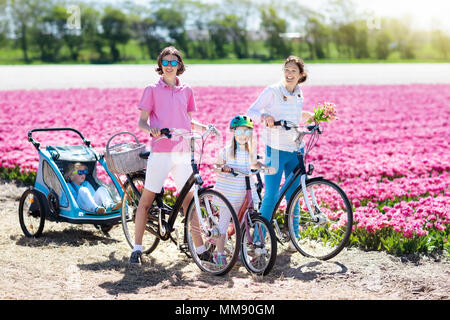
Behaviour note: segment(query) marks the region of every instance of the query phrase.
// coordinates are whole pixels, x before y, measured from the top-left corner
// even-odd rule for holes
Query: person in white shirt
[[[271,221],[273,212],[277,199],[276,199],[280,186],[283,172],[286,178],[290,175],[298,164],[297,152],[298,147],[295,142],[296,134],[295,130],[287,130],[278,126],[274,126],[274,121],[284,120],[288,120],[298,124],[310,120],[313,114],[302,110],[304,98],[299,85],[307,80],[307,75],[305,69],[304,62],[298,57],[294,56],[290,56],[285,60],[283,68],[284,74],[281,81],[266,88],[265,89],[247,111],[247,115],[256,122],[260,121],[264,126],[262,134],[262,140],[266,146],[265,165],[273,167],[277,170],[275,174],[264,176],[265,182],[265,193],[261,208],[261,213],[267,220]],[[286,200],[288,203],[293,193],[300,183],[299,177],[286,193]],[[294,217],[294,226],[298,228],[298,205]]]

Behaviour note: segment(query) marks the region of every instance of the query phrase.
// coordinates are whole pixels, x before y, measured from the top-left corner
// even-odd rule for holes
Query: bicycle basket
[[[139,154],[146,151],[146,145],[140,142],[134,134],[129,132],[121,132],[112,136],[109,140],[106,147],[105,154],[105,158],[109,171],[116,174],[126,174],[134,172],[139,171],[146,168],[147,160],[140,158]],[[112,139],[117,136],[123,134],[127,134],[131,135],[135,138],[136,142],[129,142],[127,143],[123,142],[116,144],[111,147],[109,145]]]
[[[320,136],[317,130],[316,132],[312,133],[306,143],[305,148],[305,152],[304,157],[306,163],[306,158],[314,147],[315,147],[318,141]]]

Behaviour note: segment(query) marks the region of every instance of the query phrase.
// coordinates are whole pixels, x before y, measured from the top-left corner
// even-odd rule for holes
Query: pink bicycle
[[[277,240],[273,226],[268,220],[261,216],[253,201],[250,176],[255,174],[258,181],[256,188],[258,196],[261,201],[261,192],[263,187],[260,172],[265,172],[271,168],[264,168],[260,169],[254,169],[249,172],[245,172],[231,168],[231,174],[235,176],[241,175],[245,177],[246,187],[246,195],[243,203],[237,215],[241,230],[241,243],[240,258],[246,269],[251,273],[259,275],[267,275],[273,267],[277,256]],[[231,224],[228,230],[228,237],[232,237],[236,231]]]

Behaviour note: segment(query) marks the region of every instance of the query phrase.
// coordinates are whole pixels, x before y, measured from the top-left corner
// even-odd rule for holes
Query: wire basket
[[[306,167],[307,162],[307,158],[309,155],[311,151],[316,145],[320,137],[320,135],[318,131],[316,129],[310,136],[305,146],[304,161]]]
[[[134,172],[139,171],[146,168],[147,160],[140,157],[139,154],[146,151],[146,145],[139,142],[138,138],[133,133],[125,131],[113,135],[108,141],[105,152],[105,158],[107,165],[109,171],[115,174],[126,174]],[[136,142],[127,142],[129,143],[122,142],[114,145],[110,147],[110,143],[117,135],[128,134],[134,137]]]

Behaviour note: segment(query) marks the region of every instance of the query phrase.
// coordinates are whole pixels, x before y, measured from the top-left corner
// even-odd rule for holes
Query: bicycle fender
[[[325,179],[321,176],[317,176],[312,178],[307,178],[305,182],[307,185],[309,182],[321,180]]]
[[[214,188],[214,185],[212,185],[208,186],[199,188],[199,192],[198,190],[199,193],[205,190],[212,189]]]

